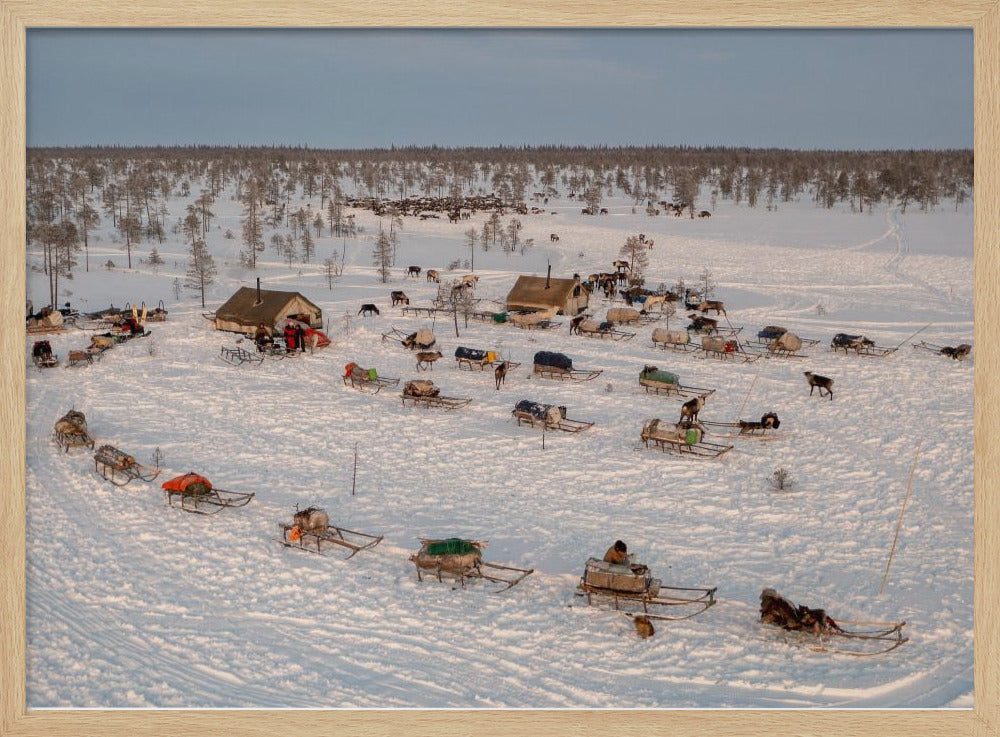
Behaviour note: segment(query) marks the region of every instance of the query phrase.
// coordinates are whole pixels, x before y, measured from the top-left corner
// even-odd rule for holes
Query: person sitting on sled
[[[603,559],[606,562],[621,565],[629,564],[629,558],[626,545],[622,540],[617,540],[606,552]]]

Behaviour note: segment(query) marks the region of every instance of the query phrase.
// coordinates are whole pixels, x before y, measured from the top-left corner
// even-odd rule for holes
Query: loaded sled
[[[513,587],[534,571],[530,569],[501,565],[487,562],[482,559],[482,550],[489,544],[485,541],[467,540],[459,538],[439,539],[420,539],[421,549],[409,558],[415,564],[418,580],[422,582],[424,573],[429,572],[440,581],[446,576],[459,580],[463,588],[467,579],[481,579],[502,585],[492,593],[498,593]]]
[[[374,394],[379,392],[384,387],[395,387],[399,382],[399,378],[380,377],[374,367],[366,369],[355,363],[350,363],[345,366],[345,373],[343,377],[344,384],[363,392]]]
[[[566,407],[543,404],[527,400],[520,400],[511,412],[519,427],[524,422],[534,427],[539,425],[548,430],[556,430],[573,433],[580,432],[593,426],[595,422],[588,422],[570,419],[566,417]]]
[[[843,333],[837,333],[832,340],[830,346],[833,351],[843,350],[847,354],[850,350],[860,356],[865,355],[879,357],[883,357],[895,352],[898,348],[892,347],[877,346],[875,342],[863,335],[851,335]]]
[[[775,341],[779,341],[784,335],[789,333],[788,329],[782,326],[769,325],[759,330],[755,339],[749,339],[747,343],[756,347],[770,347]],[[801,342],[802,346],[810,347],[819,344],[820,340],[804,338],[796,335],[795,337]]]
[[[533,361],[533,373],[542,378],[561,380],[584,381],[592,380],[601,374],[601,370],[590,371],[573,369],[572,360],[564,354],[546,351],[540,351],[535,354]]]
[[[455,352],[455,356],[457,363],[459,369],[478,370],[483,371],[488,367],[492,367],[496,364],[502,362],[506,362],[509,369],[517,368],[520,364],[516,362],[506,361],[501,357],[498,352],[468,348],[464,347],[458,347]]]
[[[584,337],[606,339],[610,339],[614,341],[628,341],[635,337],[637,333],[617,330],[614,323],[608,321],[600,322],[593,320],[583,320],[576,325],[576,332]]]
[[[383,342],[395,342],[410,350],[427,350],[433,347],[436,343],[436,338],[431,330],[423,328],[413,333],[408,334],[396,328],[392,328],[381,336]]]
[[[680,398],[689,398],[697,396],[705,398],[714,393],[715,389],[700,388],[681,384],[679,376],[675,373],[661,370],[654,366],[646,365],[640,373],[639,378],[639,384],[649,393],[663,394]]]
[[[690,335],[687,331],[675,330],[670,330],[666,328],[655,328],[652,333],[652,345],[663,350],[672,350],[680,352],[689,352],[699,350],[699,346],[695,343],[691,342]]]
[[[940,346],[922,341],[913,345],[914,348],[928,351],[936,354],[948,356],[954,360],[963,360],[971,354],[972,344],[960,344],[954,347],[948,346]]]
[[[383,537],[344,528],[329,523],[329,517],[326,510],[311,506],[304,510],[295,512],[291,523],[279,523],[279,527],[282,531],[282,537],[278,542],[287,547],[295,548],[325,556],[332,550],[344,547],[351,552],[345,558],[350,559],[359,552],[375,547],[382,541]]]
[[[67,453],[70,448],[79,447],[94,447],[94,438],[89,435],[85,416],[82,412],[71,410],[54,424],[54,439]]]
[[[510,312],[504,313],[506,316],[505,321],[519,328],[528,330],[537,329],[545,330],[559,328],[562,323],[553,320],[558,311],[555,307],[551,309],[532,312]]]
[[[789,633],[785,642],[804,646],[815,652],[827,652],[858,656],[869,656],[882,654],[892,651],[908,641],[903,635],[904,622],[870,622],[839,619],[835,621],[826,614],[825,610],[809,608],[803,605],[796,606],[772,589],[766,587],[761,594],[761,622],[781,628]]]
[[[737,339],[729,339],[716,335],[702,337],[699,357],[748,363],[762,358],[761,354],[755,353],[747,353]]]
[[[39,369],[55,367],[59,364],[58,357],[53,353],[49,340],[39,340],[34,342],[32,349],[32,360],[35,366]]]
[[[713,458],[718,457],[731,450],[733,446],[709,442],[703,439],[703,431],[695,426],[684,424],[677,424],[657,419],[652,419],[645,423],[642,429],[640,438],[646,448],[651,443],[663,451],[684,456],[706,458]]]
[[[104,479],[118,486],[123,486],[136,479],[148,482],[153,481],[161,472],[160,468],[149,468],[136,462],[134,457],[108,444],[100,446],[94,456],[95,470]]]
[[[242,507],[249,503],[255,495],[253,492],[236,492],[215,488],[208,479],[193,472],[189,473],[162,483],[162,488],[167,492],[167,501],[170,506],[179,505],[184,511],[201,514],[212,514],[217,513],[228,507]]]
[[[696,588],[663,586],[661,580],[653,577],[646,565],[634,564],[634,556],[629,554],[627,563],[612,563],[592,557],[586,561],[584,574],[580,581],[576,595],[586,598],[588,604],[613,608],[631,615],[642,614],[657,620],[681,620],[693,617],[705,611],[715,604],[716,588]]]
[[[413,380],[407,382],[401,395],[402,402],[404,407],[409,403],[429,407],[442,407],[446,409],[454,409],[467,406],[473,399],[441,396],[439,388],[430,380]]]

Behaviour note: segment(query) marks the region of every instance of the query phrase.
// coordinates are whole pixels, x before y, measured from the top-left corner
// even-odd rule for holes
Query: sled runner
[[[349,386],[363,392],[374,394],[378,393],[382,387],[395,387],[399,382],[399,378],[380,377],[374,367],[366,369],[354,363],[350,363],[345,366],[345,373],[343,379],[345,386]]]
[[[430,380],[414,380],[407,382],[401,395],[402,402],[404,407],[409,403],[429,407],[442,407],[446,409],[454,409],[467,406],[473,399],[441,396],[439,388]]]
[[[208,479],[193,472],[189,473],[163,483],[162,488],[167,492],[167,502],[171,506],[179,505],[184,511],[202,514],[212,514],[217,513],[228,507],[242,507],[249,503],[256,494],[252,492],[236,492],[215,488]]]
[[[649,393],[663,394],[680,398],[687,398],[698,396],[705,398],[714,393],[715,389],[707,389],[684,385],[680,383],[680,377],[674,373],[661,370],[654,366],[646,366],[639,374],[639,384]]]
[[[601,606],[630,614],[644,613],[651,619],[671,621],[691,618],[705,611],[715,604],[716,588],[696,588],[663,586],[660,579],[653,578],[647,566],[634,563],[634,556],[629,554],[627,563],[617,564],[591,557],[586,561],[584,574],[579,583],[576,596],[586,597],[588,605]]]
[[[711,458],[719,457],[733,448],[733,446],[709,442],[703,439],[703,432],[699,427],[666,422],[655,418],[645,423],[642,429],[640,438],[645,447],[649,448],[650,443],[664,451],[679,455],[692,457]]]
[[[156,468],[151,469],[136,462],[134,457],[110,445],[102,445],[94,455],[95,471],[105,479],[118,486],[123,486],[136,479],[148,482],[153,481],[160,473],[162,469]]]
[[[947,356],[955,360],[963,360],[971,354],[972,344],[960,344],[954,347],[948,346],[939,346],[922,341],[913,345],[914,348],[928,351],[937,354]]]
[[[528,400],[522,400],[517,403],[512,413],[519,427],[524,422],[534,427],[541,426],[548,429],[574,433],[580,432],[593,426],[595,422],[589,422],[573,420],[566,417],[566,407],[548,405]]]
[[[530,569],[501,565],[487,562],[482,559],[482,550],[489,544],[485,541],[467,540],[458,538],[440,539],[420,539],[421,549],[409,558],[415,564],[418,580],[422,582],[424,572],[429,572],[440,581],[445,576],[457,579],[464,588],[466,579],[480,579],[502,585],[492,593],[502,592],[514,586],[534,571]]]
[[[67,453],[70,448],[81,447],[94,448],[94,439],[89,435],[85,416],[82,412],[71,410],[56,422],[54,426],[54,439]]]
[[[601,374],[602,370],[573,370],[572,360],[564,354],[546,351],[540,351],[535,354],[533,361],[533,373],[542,378],[561,380],[584,381],[592,380]]]
[[[802,605],[796,606],[770,588],[765,588],[761,594],[761,623],[781,628],[787,632],[785,639],[788,643],[804,646],[815,652],[825,652],[859,656],[869,656],[882,654],[892,651],[908,641],[902,632],[905,622],[871,622],[852,620],[832,620],[823,609],[813,609]]]
[[[329,523],[329,517],[325,510],[311,506],[304,510],[296,512],[291,523],[279,523],[279,527],[282,531],[282,538],[278,540],[282,545],[326,556],[331,549],[346,548],[351,552],[345,558],[350,559],[359,552],[375,547],[382,541],[383,537],[344,528]]]

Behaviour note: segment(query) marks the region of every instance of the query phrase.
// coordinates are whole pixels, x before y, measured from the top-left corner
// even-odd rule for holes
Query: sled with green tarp
[[[464,588],[466,579],[482,579],[502,586],[493,593],[508,590],[534,571],[528,569],[491,563],[483,560],[482,550],[489,544],[485,541],[471,540],[460,538],[434,539],[421,539],[421,549],[409,558],[415,564],[419,582],[423,580],[423,574],[429,572],[441,581],[445,576],[458,579]]]

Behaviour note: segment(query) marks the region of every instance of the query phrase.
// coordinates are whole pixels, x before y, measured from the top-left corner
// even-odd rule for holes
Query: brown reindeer
[[[826,390],[832,402],[833,396],[832,388],[833,384],[833,379],[824,376],[816,375],[807,370],[804,374],[810,386],[810,397],[813,393],[813,389],[819,388],[819,396],[822,397],[824,388]]]
[[[403,291],[396,290],[391,292],[390,296],[392,302],[392,306],[396,306],[400,304],[407,306],[409,305],[410,301]]]
[[[715,310],[717,314],[727,315],[724,305],[724,302],[712,300],[704,300],[698,304],[697,309],[704,314],[711,310]]]
[[[560,239],[558,235],[554,233],[550,233],[550,241],[553,242],[558,242]]]
[[[431,282],[440,283],[440,279],[438,270],[433,269],[428,269],[426,273],[426,278],[427,282]]]
[[[494,371],[496,385],[496,389],[499,390],[501,385],[504,384],[508,368],[508,361],[501,361],[496,367]]]
[[[417,370],[428,370],[432,369],[433,363],[440,359],[442,356],[441,352],[437,351],[422,351],[416,353],[416,364]]]
[[[682,405],[679,423],[688,423],[697,422],[700,410],[704,407],[705,401],[704,397],[700,396],[696,396]]]
[[[358,313],[358,315],[365,315],[370,316],[374,314],[379,316],[380,312],[376,305],[371,303],[364,303]]]
[[[698,214],[699,219],[700,218],[708,218],[712,217],[710,212],[705,210],[701,210]]]
[[[415,278],[419,277],[422,270],[421,266],[409,266],[407,270],[407,277],[411,277]]]

